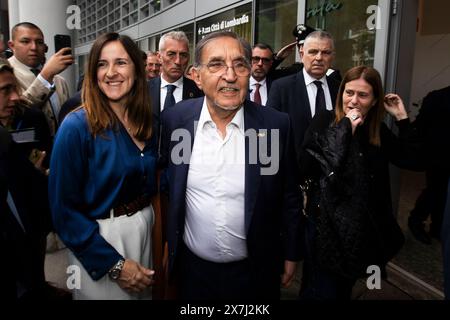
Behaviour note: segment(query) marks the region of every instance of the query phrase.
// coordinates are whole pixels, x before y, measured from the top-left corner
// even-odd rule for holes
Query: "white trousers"
[[[154,221],[154,212],[151,205],[130,216],[125,215],[117,217],[114,217],[111,212],[110,218],[97,220],[99,227],[99,231],[103,238],[117,250],[124,258],[133,260],[148,268],[152,268],[152,251],[151,234]],[[72,291],[74,300],[125,300],[152,299],[151,286],[139,294],[133,293],[129,293],[121,288],[118,284],[110,279],[108,274],[96,281],[93,280],[75,256],[69,250],[69,264],[79,266],[81,273],[80,289],[75,289]]]

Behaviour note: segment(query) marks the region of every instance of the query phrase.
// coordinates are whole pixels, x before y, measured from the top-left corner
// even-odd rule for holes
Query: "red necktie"
[[[259,90],[259,89],[261,85],[260,83],[256,83],[255,86],[255,90],[253,100],[254,102],[261,105],[262,104],[261,100],[261,96]]]

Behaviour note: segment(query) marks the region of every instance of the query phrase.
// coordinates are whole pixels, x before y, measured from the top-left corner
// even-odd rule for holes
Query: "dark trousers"
[[[319,267],[316,261],[314,249],[315,223],[312,217],[309,217],[306,222],[305,239],[305,257],[303,267],[303,273],[301,287],[299,295],[299,300],[351,300],[352,289],[357,279],[349,279],[335,274]]]
[[[225,263],[218,263],[207,261],[197,256],[193,253],[182,243],[180,250],[180,292],[182,300],[242,300],[257,299],[261,298],[266,299],[279,299],[279,278],[277,275],[264,279],[258,278],[258,272],[251,263],[249,259],[235,262]]]

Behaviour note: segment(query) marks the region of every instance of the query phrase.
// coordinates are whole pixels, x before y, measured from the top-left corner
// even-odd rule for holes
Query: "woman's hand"
[[[346,114],[346,117],[350,120],[352,127],[352,134],[354,134],[357,127],[363,124],[364,123],[364,119],[362,114],[360,110],[356,108],[352,109]]]
[[[123,289],[129,292],[137,293],[141,292],[154,283],[153,274],[154,276],[155,271],[144,267],[138,263],[130,259],[126,259],[123,267],[120,273],[120,277],[117,281],[118,285]]]
[[[384,101],[384,106],[386,111],[394,117],[398,121],[405,119],[409,118],[408,117],[405,107],[401,98],[396,94],[390,93],[385,96]]]

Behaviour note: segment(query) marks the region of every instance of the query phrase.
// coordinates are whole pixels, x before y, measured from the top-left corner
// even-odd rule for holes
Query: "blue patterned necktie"
[[[164,109],[170,108],[171,107],[176,103],[175,100],[173,93],[176,87],[175,85],[170,85],[170,84],[166,86],[167,90],[166,96],[164,104]]]

